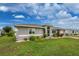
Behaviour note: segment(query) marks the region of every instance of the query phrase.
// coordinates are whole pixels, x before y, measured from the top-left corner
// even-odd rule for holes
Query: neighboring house
[[[67,29],[65,29],[65,33],[63,33],[67,36],[75,35],[79,35],[79,30]]]
[[[79,35],[79,30],[73,30],[73,33],[77,35]]]
[[[65,29],[65,31],[64,35],[66,36],[70,36],[74,34],[72,29]]]
[[[53,33],[54,33],[56,34],[52,36],[58,36],[56,37],[62,36],[60,37],[64,36],[65,30],[65,29],[57,27],[53,27],[54,29],[53,28]]]

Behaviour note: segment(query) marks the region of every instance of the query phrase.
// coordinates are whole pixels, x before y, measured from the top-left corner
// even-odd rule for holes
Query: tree
[[[7,34],[8,33],[13,30],[12,29],[10,26],[7,26],[3,28],[3,32],[4,30]]]
[[[14,31],[13,31],[12,27],[8,26],[4,26],[6,27],[3,27],[3,33],[4,35],[13,36],[14,35]]]

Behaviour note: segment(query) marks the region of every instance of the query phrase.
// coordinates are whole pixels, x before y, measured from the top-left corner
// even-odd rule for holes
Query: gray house
[[[50,25],[43,25],[29,24],[17,24],[16,26],[15,24],[16,30],[17,28],[15,35],[16,35],[16,39],[17,41],[22,40],[24,40],[24,38],[28,38],[32,36],[46,37],[53,37],[54,35],[55,32],[57,36],[61,36],[61,37],[65,35],[71,35],[75,33],[79,33],[75,31],[73,33],[73,30],[68,29],[64,29],[56,27],[54,27]]]
[[[54,28],[52,27],[54,26],[46,25],[41,25],[29,24],[17,24],[19,25],[15,25],[15,26],[17,30],[15,34],[16,36],[16,40],[23,40],[24,38],[28,38],[32,36],[38,36],[43,37],[44,35],[49,36],[53,36],[53,32],[52,32]]]

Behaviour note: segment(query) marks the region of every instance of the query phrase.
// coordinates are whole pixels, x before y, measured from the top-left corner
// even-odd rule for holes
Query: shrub
[[[30,39],[32,41],[41,41],[43,38],[39,36],[31,36]]]
[[[9,31],[11,32],[5,34],[8,36],[15,36],[14,33],[14,31]]]
[[[14,36],[11,37],[12,41],[16,41],[16,37]]]
[[[24,38],[24,40],[27,40],[27,38]]]
[[[31,41],[35,41],[37,39],[36,36],[32,36],[29,38]]]
[[[14,36],[14,32],[15,33],[12,27],[8,26],[4,26],[6,27],[3,27],[3,30],[1,34],[3,36],[7,35],[8,36]]]
[[[44,37],[47,37],[49,35],[45,34],[44,33]]]
[[[0,37],[0,41],[9,42],[15,42],[16,41],[16,37],[12,36],[14,37],[9,37],[5,35],[5,36]]]
[[[40,37],[38,35],[36,41],[40,41],[43,40],[43,37]]]

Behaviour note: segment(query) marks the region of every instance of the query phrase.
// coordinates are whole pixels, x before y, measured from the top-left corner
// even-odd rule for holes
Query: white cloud
[[[78,24],[79,24],[79,18],[76,16],[72,17],[63,19],[59,19],[58,24],[66,26],[67,25],[73,25],[73,26]],[[71,26],[71,27],[72,27],[72,26]]]
[[[57,18],[68,18],[72,17],[71,14],[70,14],[65,11],[62,10],[60,11],[56,14]]]
[[[6,11],[17,12],[22,12],[27,14],[33,16],[31,15],[38,16],[35,18],[40,19],[44,19],[42,18],[46,17],[45,20],[46,18],[46,23],[50,23],[53,24],[54,23],[53,20],[57,19],[55,20],[59,20],[56,22],[59,22],[57,23],[65,26],[67,26],[63,24],[69,24],[70,25],[71,24],[72,26],[72,22],[74,24],[78,24],[79,20],[79,17],[75,16],[73,16],[68,12],[79,13],[79,4],[66,4],[68,3],[64,4],[55,4],[57,3],[52,4],[48,3],[43,5],[41,5],[34,3],[36,4],[18,4],[14,6],[5,6],[7,7],[4,6],[0,7],[1,12],[2,11]],[[16,18],[26,18],[22,15],[12,15]],[[14,20],[12,21],[17,21],[18,22],[22,20]],[[26,19],[30,19],[30,16],[29,17]],[[51,23],[52,20],[53,23]]]
[[[58,23],[58,24],[62,24],[62,25],[66,23],[62,20],[61,19]]]
[[[65,3],[67,4],[62,4],[67,8],[69,9],[67,10],[76,14],[77,13],[79,13],[79,3],[73,3],[75,4],[71,3],[73,4],[69,4]]]
[[[53,5],[53,9],[54,8],[58,10],[61,10],[63,8],[61,6],[56,3],[54,3]]]
[[[41,17],[39,16],[37,16],[36,19],[41,19]]]
[[[50,3],[46,3],[45,6],[46,8],[50,7]]]
[[[22,15],[13,15],[15,19],[16,18],[26,18]]]
[[[4,12],[8,11],[8,8],[5,6],[0,6],[0,11],[4,11]]]

